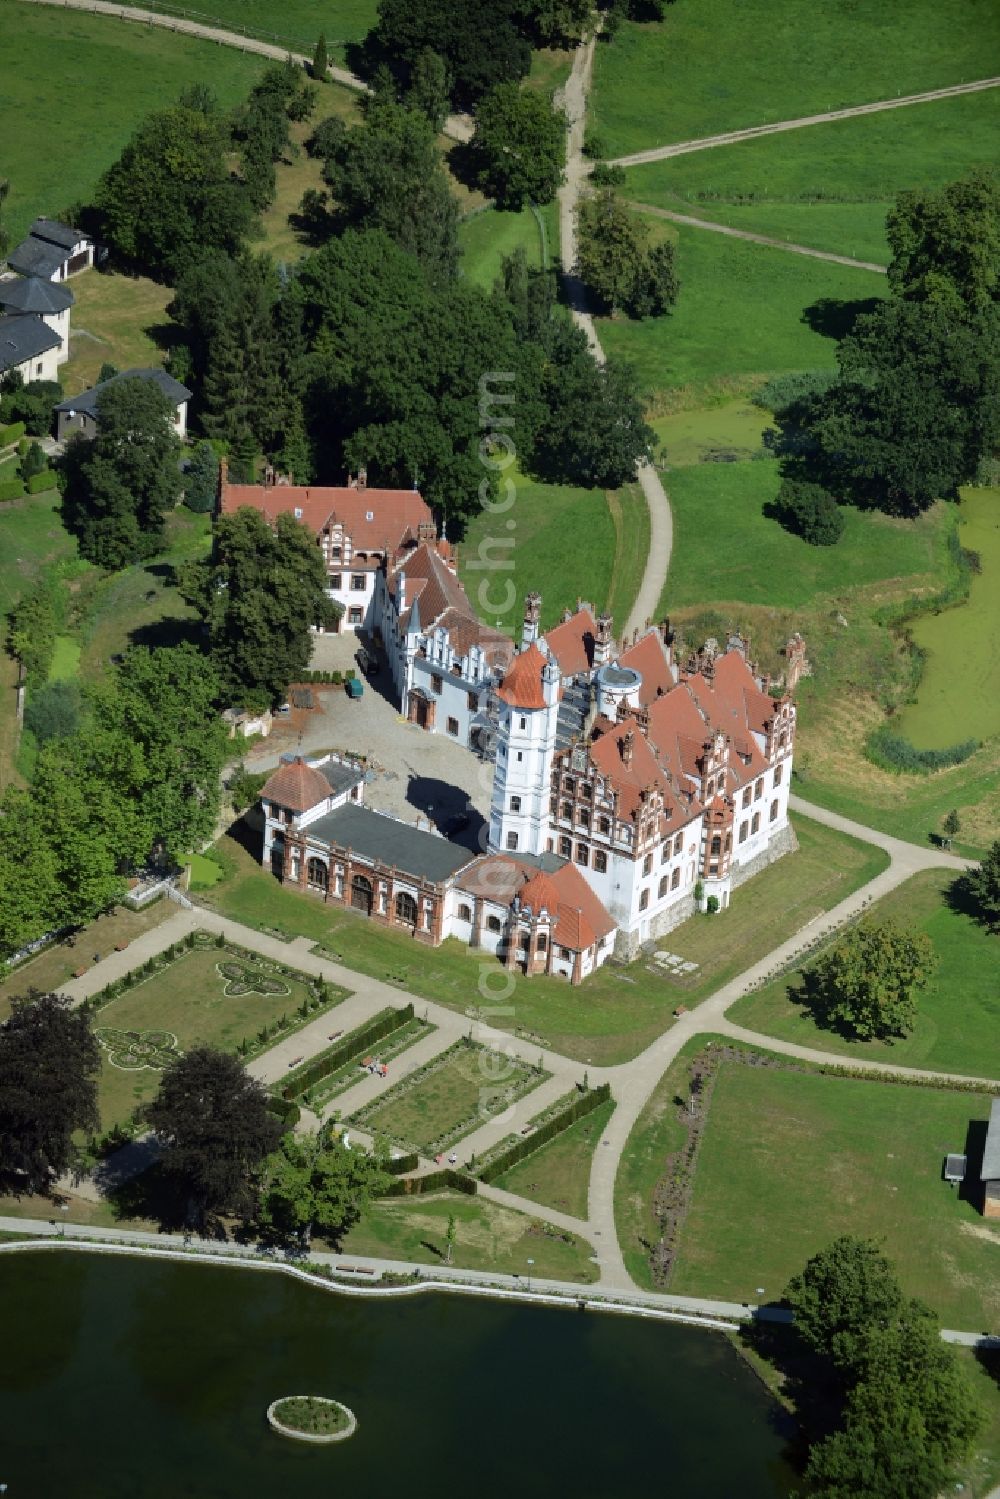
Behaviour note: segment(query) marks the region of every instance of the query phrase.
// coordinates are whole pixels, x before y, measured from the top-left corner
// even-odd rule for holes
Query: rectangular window
[[[593,861],[593,867],[595,872],[604,873],[607,869],[607,855],[602,851],[595,851]]]
[[[453,737],[457,737],[459,733],[459,725],[458,720],[453,717],[449,717],[447,720],[447,733]]]
[[[467,706],[470,712],[475,713],[478,709],[478,698],[474,692],[467,692]]]
[[[361,624],[363,617],[363,610],[359,607],[351,607],[348,612],[348,622],[352,624]]]
[[[639,909],[642,911],[647,909],[649,904],[649,892],[648,888],[642,891],[639,903]]]
[[[756,781],[754,792],[754,800],[758,800],[763,796],[764,786],[763,776]]]
[[[779,803],[776,798],[771,804],[770,815],[770,821],[774,822],[777,818],[779,810]]]
[[[756,835],[760,827],[761,816],[760,812],[754,814],[752,825],[752,834]]]
[[[572,845],[571,840],[567,837],[560,837],[559,842],[559,852],[560,856],[567,859],[571,856],[572,850]]]
[[[661,863],[667,862],[671,856],[672,846],[672,839],[667,837],[662,844],[661,849]]]
[[[683,845],[683,834],[677,834],[674,843],[674,856],[676,857],[681,854]]]
[[[579,825],[588,830],[590,826],[590,817],[589,813],[586,809],[580,808],[578,814]]]
[[[437,694],[441,693],[443,689],[443,679],[441,675],[433,674],[431,680],[432,691]]]
[[[521,811],[521,796],[513,795],[510,800],[510,808],[511,812],[518,813]]]
[[[747,838],[749,829],[749,824],[745,819],[740,826],[738,838],[738,842],[741,844],[745,842]]]
[[[773,778],[773,786],[776,787],[781,784],[783,769],[783,765],[779,764],[774,767]]]
[[[652,854],[647,854],[644,859],[643,864],[643,875],[647,876],[651,873],[652,865]]]
[[[518,834],[515,832],[508,832],[506,836],[506,848],[510,851],[516,851],[518,847]]]
[[[364,591],[366,586],[366,579],[364,574],[351,574],[351,591]]]
[[[576,861],[578,864],[586,867],[589,863],[589,855],[587,845],[582,843],[578,843],[576,849]]]
[[[330,574],[329,581],[329,585],[331,589],[338,590],[342,589],[343,583],[343,575],[339,573]]]
[[[520,715],[519,720],[519,726],[520,730],[526,730],[526,717]]]
[[[679,887],[681,875],[681,871],[680,866],[674,869],[671,880],[671,889],[675,890]]]
[[[748,808],[750,805],[752,797],[752,788],[748,785],[743,792],[742,804],[743,808]]]
[[[560,949],[560,957],[564,960],[568,961],[572,959],[572,953],[568,948],[562,947]]]
[[[520,751],[516,751],[516,759],[519,763],[523,761],[523,753]]]

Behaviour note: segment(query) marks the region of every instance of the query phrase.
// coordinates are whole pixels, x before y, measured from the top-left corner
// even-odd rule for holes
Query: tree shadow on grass
[[[967,873],[961,873],[945,889],[943,898],[946,905],[953,913],[966,917],[981,926],[989,928],[992,924],[981,906],[970,884]]]
[[[444,1253],[437,1245],[430,1241],[425,1239],[420,1241],[420,1246],[442,1261],[446,1260]]]
[[[128,638],[131,646],[141,646],[156,650],[175,647],[184,644],[201,645],[203,641],[203,634],[201,622],[197,620],[176,618],[168,616],[136,627],[129,632]]]
[[[859,317],[871,314],[882,305],[882,298],[847,300],[826,297],[820,299],[803,310],[801,321],[822,336],[840,341],[852,332]]]
[[[193,1227],[189,1197],[175,1177],[165,1171],[158,1161],[145,1170],[113,1186],[106,1196],[117,1221],[141,1219],[157,1223],[161,1231],[168,1232]]]

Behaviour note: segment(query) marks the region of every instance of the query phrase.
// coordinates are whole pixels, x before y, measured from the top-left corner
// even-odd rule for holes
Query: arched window
[[[328,889],[329,878],[328,869],[325,863],[320,859],[313,857],[307,861],[307,883],[311,886],[324,890]]]
[[[353,877],[351,885],[351,904],[353,908],[361,911],[367,915],[371,914],[373,899],[373,889],[371,881],[362,875],[358,874]]]
[[[468,904],[463,903],[458,906],[457,919],[468,922],[472,920],[472,911]]]
[[[395,901],[396,920],[410,927],[415,927],[417,922],[417,903],[414,897],[408,892],[403,892],[398,894]]]
[[[544,932],[539,932],[536,939],[536,951],[540,953],[547,951],[548,945],[548,935]]]

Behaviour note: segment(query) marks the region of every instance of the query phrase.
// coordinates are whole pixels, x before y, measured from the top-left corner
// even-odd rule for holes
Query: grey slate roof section
[[[34,277],[20,277],[0,282],[0,304],[10,311],[35,314],[40,316],[60,313],[76,303],[73,293],[60,284]]]
[[[991,1115],[984,1149],[981,1172],[981,1181],[1000,1181],[1000,1098],[994,1098],[991,1109]]]
[[[63,248],[68,254],[79,243],[88,238],[83,232],[71,226],[39,216],[33,223],[30,232],[31,236],[48,241]]]
[[[0,318],[0,372],[11,369],[61,344],[60,337],[37,316],[20,314]]]
[[[97,401],[100,393],[109,386],[125,379],[142,379],[156,383],[175,407],[191,398],[191,391],[170,376],[163,369],[145,368],[125,371],[76,396],[65,399],[54,407],[54,411],[83,413],[96,419],[97,413]]]
[[[325,778],[329,784],[333,793],[337,795],[350,790],[353,786],[361,784],[365,778],[363,769],[345,764],[331,761],[327,761],[315,767]]]
[[[337,809],[312,823],[303,832],[307,840],[317,840],[353,850],[363,858],[396,868],[410,875],[440,884],[475,857],[470,851],[433,834],[360,806],[348,805]]]
[[[27,277],[36,276],[43,279],[49,279],[63,264],[66,258],[66,251],[62,248],[29,235],[21,244],[8,254],[7,261],[10,268]]]

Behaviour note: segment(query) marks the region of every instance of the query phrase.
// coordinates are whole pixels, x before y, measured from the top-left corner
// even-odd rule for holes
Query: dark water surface
[[[723,1336],[679,1326],[574,1310],[550,1310],[438,1295],[396,1301],[355,1299],[324,1293],[278,1275],[48,1251],[0,1259],[0,1481],[8,1484],[7,1499],[179,1499],[247,1499],[251,1496],[404,1496],[409,1499],[526,1499],[570,1495],[575,1499],[694,1496],[714,1499],[782,1499],[791,1484],[774,1405]],[[267,1428],[263,1412],[274,1397],[304,1393],[333,1395],[355,1410],[360,1429],[344,1444],[316,1449],[281,1438]]]

